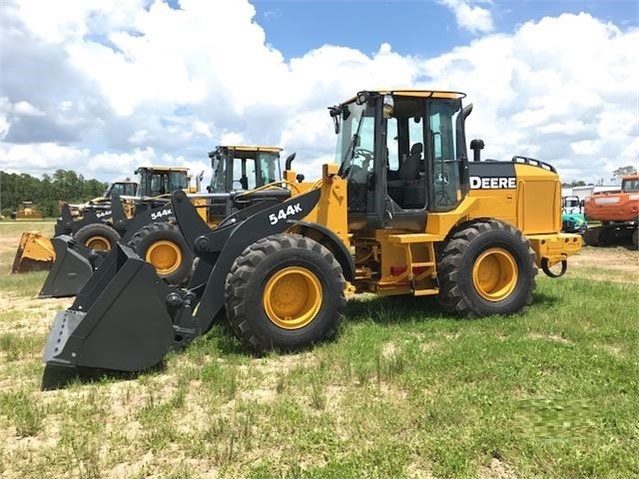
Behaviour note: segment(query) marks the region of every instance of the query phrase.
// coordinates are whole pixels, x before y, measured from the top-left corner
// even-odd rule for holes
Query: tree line
[[[41,211],[45,217],[52,217],[60,215],[59,202],[63,201],[71,203],[81,203],[101,195],[105,192],[109,184],[93,179],[87,179],[73,171],[58,169],[52,175],[44,174],[41,179],[24,173],[20,174],[8,173],[0,170],[0,211],[2,215],[8,218],[12,212],[16,211],[23,201],[31,201],[37,209]]]
[[[596,182],[596,185],[600,186],[609,183],[616,184],[620,184],[623,177],[630,175],[637,175],[637,169],[632,165],[628,165],[626,166],[620,167],[612,171],[612,177],[608,180],[601,178]],[[575,180],[570,183],[566,182],[562,183],[562,187],[594,186],[595,183],[588,183],[582,180]]]

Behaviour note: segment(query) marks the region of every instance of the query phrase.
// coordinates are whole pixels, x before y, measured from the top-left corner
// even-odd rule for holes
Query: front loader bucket
[[[26,232],[22,234],[12,267],[11,273],[20,273],[50,269],[55,257],[54,249],[50,240],[42,235],[38,232]]]
[[[150,368],[161,362],[174,341],[174,328],[165,300],[171,288],[155,274],[153,266],[141,260],[132,249],[118,242],[79,293],[73,305],[65,311],[57,313],[45,347],[44,360],[49,369],[72,368],[90,368],[133,372]]]
[[[94,270],[91,258],[95,253],[89,248],[80,243],[75,241],[68,235],[62,235],[51,239],[55,253],[55,260],[38,296],[39,298],[64,297],[73,296],[77,294],[87,282],[91,276]]]

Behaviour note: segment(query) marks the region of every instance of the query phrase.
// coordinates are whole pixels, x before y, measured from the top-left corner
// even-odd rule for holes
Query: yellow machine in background
[[[24,220],[42,220],[43,216],[42,212],[37,209],[31,201],[23,201],[19,207],[17,212],[12,215],[15,219],[19,221]]]
[[[289,197],[290,193],[281,179],[280,148],[265,146],[218,146],[209,156],[213,172],[211,184],[207,188],[207,193],[198,192],[202,175],[197,176],[193,187],[187,168],[173,167],[141,167],[136,170],[140,181],[135,196],[119,195],[118,199],[94,201],[83,206],[83,217],[75,219],[66,211],[56,225],[56,236],[53,240],[56,259],[40,293],[40,297],[72,296],[88,281],[95,266],[94,259],[100,260],[91,250],[107,250],[118,241],[132,246],[138,255],[154,266],[157,275],[170,284],[185,284],[192,270],[193,254],[175,223],[169,195],[165,191],[178,188],[187,194],[204,221],[212,227],[234,212],[256,204],[263,206],[280,202]],[[74,233],[74,238],[60,236]],[[83,249],[78,242],[88,247]],[[64,227],[74,228],[67,231]]]
[[[200,177],[196,178],[196,185],[191,184],[192,179],[188,168],[169,166],[143,166],[136,169],[135,173],[139,176],[139,183],[130,181],[119,181],[112,183],[102,197],[95,198],[81,205],[68,205],[69,212],[65,222],[64,215],[57,221],[54,236],[67,235],[73,236],[75,240],[91,249],[98,250],[109,250],[126,232],[125,228],[129,223],[123,220],[134,218],[136,212],[143,212],[169,203],[169,194],[176,189],[184,189],[189,192],[198,192]],[[51,240],[35,232],[23,233],[13,262],[12,273],[30,272],[36,264],[39,269],[49,269],[54,261],[56,256]],[[118,226],[113,219],[112,203],[117,195],[122,206],[124,217]],[[65,207],[62,203],[61,209]]]
[[[510,161],[480,161],[481,139],[471,142],[475,162],[468,159],[464,124],[473,107],[461,104],[465,95],[457,92],[388,90],[360,92],[350,100],[329,108],[337,136],[336,163],[323,166],[321,179],[292,190],[290,198],[263,208],[258,203],[225,218],[214,230],[208,227],[183,191],[171,195],[177,225],[199,260],[187,288],[167,288],[136,253],[122,244],[112,251],[70,308],[56,316],[44,353],[46,365],[65,368],[84,367],[137,371],[157,365],[169,351],[183,348],[195,338],[206,333],[223,310],[236,336],[258,353],[302,348],[335,335],[347,295],[366,291],[377,295],[436,296],[445,311],[465,318],[516,314],[532,303],[538,267],[554,278],[565,273],[568,257],[582,248],[579,235],[561,233],[561,182],[553,166],[531,158],[515,157]],[[109,285],[98,291],[92,284]],[[296,177],[290,170],[284,178]],[[550,269],[561,264],[560,272]]]
[[[75,218],[81,217],[84,211],[92,209],[109,208],[112,202],[115,197],[135,197],[137,192],[137,182],[125,180],[112,182],[103,195],[92,199],[82,204],[69,204],[72,216]],[[133,215],[132,207],[127,203],[128,208],[126,208],[127,214],[129,217]],[[60,208],[62,209],[64,202],[60,201]]]
[[[32,231],[23,233],[15,256],[11,271],[13,273],[36,271],[49,269],[55,258],[55,252],[50,239],[39,232]]]

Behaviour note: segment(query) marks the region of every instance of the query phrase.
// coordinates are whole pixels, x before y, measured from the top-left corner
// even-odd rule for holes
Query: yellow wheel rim
[[[111,249],[111,243],[109,239],[103,236],[96,235],[91,237],[86,240],[85,245],[89,248],[94,250],[107,251]]]
[[[274,274],[268,281],[264,291],[263,304],[267,317],[276,325],[284,329],[292,330],[301,328],[312,322],[321,308],[323,297],[321,284],[316,275],[305,268],[293,266],[282,269]]]
[[[149,248],[146,253],[145,260],[156,268],[157,273],[160,275],[167,275],[173,273],[179,268],[182,261],[182,256],[180,248],[175,243],[165,240],[154,242]]]
[[[512,255],[507,251],[501,248],[492,248],[483,252],[477,259],[474,264],[472,273],[473,279],[473,284],[476,290],[481,297],[489,301],[499,301],[508,297],[513,291],[517,283],[518,273],[516,262]]]

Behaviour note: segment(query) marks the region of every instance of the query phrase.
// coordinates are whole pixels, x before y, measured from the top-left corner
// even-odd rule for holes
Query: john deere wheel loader
[[[66,204],[70,212],[73,219],[81,217],[85,211],[94,211],[99,212],[109,209],[112,201],[120,196],[129,197],[135,197],[137,190],[137,182],[126,180],[111,182],[102,196],[94,198],[82,204],[72,204],[61,202],[60,209]]]
[[[347,294],[367,291],[380,295],[437,296],[445,309],[456,315],[471,318],[497,314],[517,314],[531,303],[538,268],[558,277],[550,268],[557,264],[565,271],[568,256],[582,247],[579,235],[561,233],[561,183],[552,165],[521,156],[505,162],[468,161],[464,125],[473,105],[462,107],[463,94],[453,91],[362,91],[353,98],[329,109],[337,132],[337,164],[324,164],[320,181],[294,192],[286,201],[257,210],[245,209],[226,218],[214,229],[209,228],[183,192],[172,194],[173,209],[179,228],[199,260],[187,289],[174,288],[160,281],[150,266],[129,247],[120,244],[112,250],[68,310],[57,313],[43,354],[48,371],[81,367],[137,372],[160,363],[168,351],[182,348],[205,333],[222,310],[238,337],[257,352],[302,348],[334,336]],[[475,160],[479,160],[481,141],[474,141]]]
[[[115,182],[105,196],[83,207],[79,217],[74,216],[71,206],[64,203],[54,229],[54,237],[50,239],[35,231],[23,233],[13,264],[12,273],[20,273],[36,270],[51,269],[38,296],[42,298],[71,296],[80,290],[102,257],[98,252],[107,252],[121,238],[130,239],[135,232],[152,221],[168,220],[168,216],[157,213],[170,206],[170,193],[176,189],[184,189],[194,192],[199,188],[199,182],[192,188],[188,169],[183,167],[153,166],[143,166],[134,171],[139,177],[139,187],[131,188],[137,183],[127,182]],[[180,247],[185,261],[192,262],[193,256],[183,240],[176,247]],[[135,192],[136,196],[119,195],[118,192]],[[172,243],[166,242],[163,248],[174,247]]]
[[[139,198],[126,198],[133,205],[135,214],[128,218],[119,198],[114,199],[108,212],[109,225],[99,223],[96,213],[88,212],[82,220],[70,221],[75,229],[74,238],[59,235],[63,230],[56,227],[57,238],[53,240],[57,258],[44,284],[39,297],[45,298],[52,297],[73,296],[82,288],[103,257],[91,250],[106,250],[117,241],[132,246],[138,255],[154,266],[158,275],[169,284],[183,285],[188,279],[192,270],[193,254],[174,221],[174,217],[169,198],[163,191],[179,189],[191,192],[190,198],[198,207],[198,212],[209,225],[213,225],[232,212],[257,202],[265,207],[269,202],[279,202],[291,195],[289,191],[273,181],[281,182],[280,157],[281,148],[262,146],[221,146],[209,154],[213,170],[212,182],[206,194],[192,192],[187,176],[181,177],[176,176],[176,168],[162,168],[152,167],[140,168],[135,172],[140,174]],[[66,210],[60,223],[67,224],[71,216]],[[187,169],[180,169],[186,176]],[[89,239],[82,241],[87,234]]]
[[[160,194],[158,186],[154,192],[150,187],[154,185],[174,185],[180,188],[190,184],[189,180],[188,169],[181,167],[152,166],[138,168],[135,173],[140,175],[140,181],[147,189],[148,194],[136,196],[137,183],[125,181],[112,183],[103,197],[93,199],[84,205],[70,205],[66,203],[61,203],[61,214],[56,223],[54,231],[54,238],[64,235],[73,236],[76,241],[90,250],[107,251],[125,232],[138,205],[140,212],[161,204],[167,204],[171,201],[166,193],[163,198],[156,199]],[[35,270],[50,269],[56,258],[56,250],[52,240],[38,232],[33,231],[23,233],[13,264],[12,273],[21,273]],[[133,196],[123,195],[132,192]],[[174,191],[172,186],[169,192]]]

